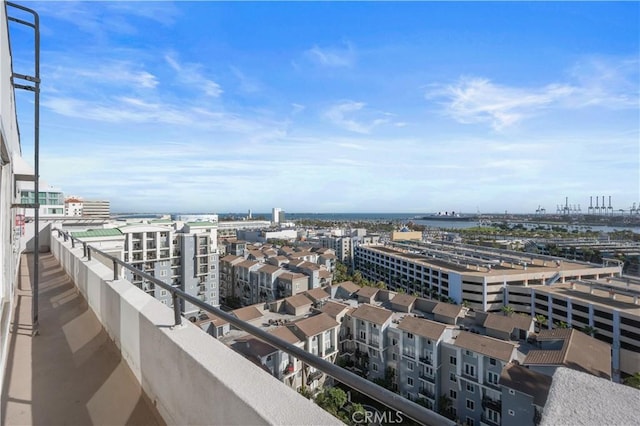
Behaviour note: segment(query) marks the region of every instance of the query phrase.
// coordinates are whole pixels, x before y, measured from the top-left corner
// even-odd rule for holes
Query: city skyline
[[[71,2],[29,2],[40,13],[42,32],[41,178],[69,194],[110,200],[113,211],[267,212],[275,205],[288,212],[430,212],[435,211],[532,212],[540,205],[551,214],[567,197],[586,212],[590,195],[612,197],[615,211],[640,201],[639,3],[455,3],[359,3]],[[24,158],[32,158],[32,94],[16,92]],[[32,42],[24,30],[12,27],[14,71],[29,74]]]

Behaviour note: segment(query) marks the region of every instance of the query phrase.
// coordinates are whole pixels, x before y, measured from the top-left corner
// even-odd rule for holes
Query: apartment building
[[[508,285],[525,287],[566,281],[574,279],[597,279],[605,277],[615,277],[621,274],[621,265],[604,266],[512,251],[449,243],[410,243],[391,243],[387,245],[359,245],[355,247],[355,268],[360,271],[366,279],[376,282],[383,281],[390,290],[400,290],[423,297],[431,295],[444,300],[450,299],[459,304],[464,302],[476,310],[498,312],[504,305],[504,287]]]
[[[426,407],[432,409],[436,406],[438,397],[441,393],[438,379],[439,367],[442,363],[438,349],[441,342],[451,335],[451,330],[444,324],[411,316],[405,316],[402,320],[398,321],[397,330],[392,336],[391,347],[395,347],[394,340],[398,345],[397,352],[393,351],[390,358],[392,367],[398,371],[398,389],[401,394],[412,400],[422,399]]]
[[[205,222],[184,223],[180,230],[176,230],[173,221],[153,223],[144,223],[131,224],[117,228],[91,230],[72,232],[73,236],[89,243],[112,255],[117,256],[138,269],[164,282],[189,293],[214,306],[219,306],[219,279],[216,228],[215,223]],[[144,280],[142,276],[125,269],[124,276],[134,284],[170,307],[173,302],[169,291],[157,287],[153,284]],[[190,303],[183,303],[181,310],[184,316],[197,321],[199,308]]]
[[[235,274],[235,266],[244,261],[244,257],[231,254],[228,254],[220,259],[219,266],[220,274],[219,278],[220,296],[220,303],[223,304],[227,303],[231,299],[236,297]]]
[[[616,381],[625,376],[637,373],[640,362],[640,279],[631,277],[613,277],[594,280],[569,280],[563,284],[557,284],[550,286],[507,286],[505,290],[506,303],[517,312],[529,313],[540,319],[539,328],[550,328],[557,324],[566,324],[571,327],[585,330],[590,333],[597,339],[610,345],[613,367],[613,376]]]
[[[277,302],[273,302],[267,306],[260,304],[237,309],[231,312],[237,317],[262,328],[266,331],[280,338],[330,362],[334,362],[338,354],[338,339],[340,324],[332,315],[312,309],[312,301],[302,294]],[[218,339],[233,348],[294,389],[305,388],[313,392],[325,385],[328,378],[321,372],[276,348],[250,336],[243,331],[232,328],[229,333]]]
[[[221,285],[222,299],[246,306],[261,302],[267,303],[303,292],[312,289],[330,286],[332,282],[332,271],[328,268],[335,268],[335,256],[331,253],[319,253],[287,247],[275,248],[269,244],[251,246],[244,242],[229,242],[230,253],[221,259],[220,263]]]
[[[495,426],[502,424],[538,424],[542,415],[553,375],[559,367],[566,367],[607,379],[611,379],[611,359],[609,346],[578,330],[557,329],[534,333],[534,320],[531,315],[476,312],[451,304],[384,290],[368,288],[345,290],[349,283],[339,283],[333,293],[334,297],[324,304],[330,312],[344,312],[340,336],[340,360],[344,367],[371,380],[380,381],[403,396],[434,410],[443,410],[462,424]]]
[[[214,306],[219,306],[219,259],[217,249],[217,227],[215,223],[209,222],[187,222],[179,232],[175,233],[180,253],[180,274],[181,280],[180,285],[183,290],[198,297],[203,301]],[[197,313],[199,309],[187,301],[183,309],[186,315]]]
[[[517,344],[461,330],[451,341],[442,343],[440,356],[442,360],[439,380],[442,395],[448,398],[450,413],[458,418],[463,423],[469,425],[478,425],[483,421],[489,423],[500,424],[500,419],[503,411],[501,394],[500,377],[504,368],[517,357]]]

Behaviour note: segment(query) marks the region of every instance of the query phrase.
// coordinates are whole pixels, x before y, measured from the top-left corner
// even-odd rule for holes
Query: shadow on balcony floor
[[[33,260],[30,254],[21,257],[20,278],[16,292],[16,303],[12,321],[2,399],[0,425],[151,425],[163,424],[162,419],[141,389],[138,382],[83,297],[51,254],[43,252],[40,256],[39,334],[32,338],[31,313],[31,283]]]

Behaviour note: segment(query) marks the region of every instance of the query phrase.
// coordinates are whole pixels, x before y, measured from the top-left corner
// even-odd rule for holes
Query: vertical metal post
[[[180,301],[178,297],[177,292],[173,291],[172,292],[172,299],[173,303],[174,315],[175,326],[177,326],[181,325],[180,303]]]
[[[85,242],[81,243],[83,244],[83,257],[87,257],[88,256],[87,251],[87,243]]]
[[[114,281],[117,281],[119,278],[119,273],[118,269],[119,267],[118,263],[114,260],[113,261],[113,271]]]
[[[33,22],[28,22],[21,19],[10,17],[8,19],[17,23],[28,26],[34,29],[34,76],[16,75],[12,76],[13,87],[33,91],[34,93],[34,191],[35,195],[34,206],[34,271],[32,285],[32,331],[33,335],[38,334],[38,307],[39,277],[40,273],[39,268],[39,252],[40,248],[39,233],[39,165],[39,117],[40,89],[40,46],[39,15],[33,10],[11,2],[5,4],[33,15]],[[21,78],[33,83],[33,87],[14,83],[13,81],[15,77]]]
[[[91,258],[91,246],[88,246],[87,249],[87,257],[89,261],[93,260]]]

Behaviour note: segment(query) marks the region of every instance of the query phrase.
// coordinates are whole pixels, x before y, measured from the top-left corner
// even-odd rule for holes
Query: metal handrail
[[[60,229],[55,228],[59,237],[63,237],[66,243],[70,238],[73,248],[76,242],[82,244],[84,257],[91,261],[91,253],[95,252],[113,262],[114,281],[119,280],[118,265],[123,267],[171,293],[173,302],[174,317],[176,326],[180,325],[182,321],[178,299],[188,301],[199,308],[228,322],[232,325],[258,338],[266,343],[295,357],[304,363],[317,369],[350,387],[418,422],[427,425],[440,425],[455,426],[454,422],[428,409],[336,365],[310,353],[230,314],[180,290],[96,248]]]

